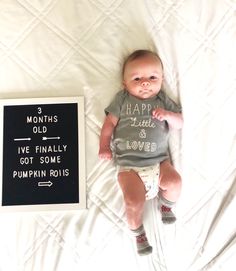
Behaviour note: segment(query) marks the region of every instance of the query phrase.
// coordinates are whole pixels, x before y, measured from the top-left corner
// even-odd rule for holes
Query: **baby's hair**
[[[122,75],[123,73],[124,75],[125,68],[127,64],[128,63],[134,60],[150,55],[155,56],[160,62],[163,70],[163,64],[161,59],[158,54],[154,52],[149,50],[141,49],[142,50],[137,50],[130,54],[125,61],[123,65]]]

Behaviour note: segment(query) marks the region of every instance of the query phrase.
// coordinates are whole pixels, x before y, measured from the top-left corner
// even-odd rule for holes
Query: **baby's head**
[[[146,50],[137,50],[132,53],[126,60],[123,67],[123,83],[126,90],[132,95],[140,99],[146,99],[151,98],[157,95],[161,88],[162,83],[163,79],[163,66],[162,62],[160,58],[156,53]]]

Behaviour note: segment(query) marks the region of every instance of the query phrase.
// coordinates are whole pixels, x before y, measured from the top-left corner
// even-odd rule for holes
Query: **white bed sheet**
[[[75,212],[57,212],[0,214],[0,271],[52,271],[133,270],[168,271],[172,270],[191,271],[234,271],[236,264],[236,228],[234,218],[236,207],[236,127],[234,118],[236,113],[236,53],[235,49],[236,31],[236,0],[214,0],[205,1],[183,0],[170,1],[160,0],[130,0],[2,0],[0,6],[0,98],[71,96],[84,95],[86,99],[86,157],[88,209]],[[173,162],[183,177],[183,191],[177,206],[178,219],[176,224],[171,226],[163,226],[154,200],[147,203],[144,221],[147,233],[154,250],[152,256],[142,257],[136,256],[135,247],[127,229],[121,192],[115,180],[115,168],[112,162],[99,161],[97,156],[99,135],[104,116],[103,109],[121,87],[120,72],[124,57],[136,49],[145,48],[158,51],[165,65],[165,79],[164,88],[171,97],[182,104],[185,123],[182,133],[173,132],[170,139],[170,146]]]

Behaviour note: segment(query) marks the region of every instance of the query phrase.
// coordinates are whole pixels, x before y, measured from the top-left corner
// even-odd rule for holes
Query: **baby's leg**
[[[145,201],[145,193],[146,193],[144,185],[142,181],[135,171],[133,170],[129,170],[131,171],[125,171],[119,172],[118,177],[119,184],[122,190],[124,198],[126,211],[127,220],[130,229],[135,229],[139,228],[142,224],[142,219]]]
[[[127,171],[119,172],[118,177],[119,184],[122,190],[124,198],[126,213],[127,220],[129,227],[136,239],[137,250],[140,255],[144,255],[148,254],[152,252],[152,247],[149,245],[143,225],[143,215],[145,200],[145,195],[146,193],[144,185],[142,181],[135,171],[131,170]]]
[[[168,160],[164,161],[160,164],[160,199],[161,207],[162,219],[163,223],[165,223],[169,224],[175,222],[176,218],[171,209],[175,204],[179,197],[180,196],[182,184],[181,177]]]
[[[170,161],[166,160],[160,164],[160,183],[161,195],[167,200],[172,202],[176,202],[180,196],[182,184],[181,177],[179,174],[171,164]]]

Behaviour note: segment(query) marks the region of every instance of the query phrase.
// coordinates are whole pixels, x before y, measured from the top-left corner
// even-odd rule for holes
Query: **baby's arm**
[[[157,119],[160,121],[167,121],[170,127],[176,129],[181,129],[183,125],[183,120],[182,113],[176,113],[169,111],[166,110],[162,108],[155,108],[152,113],[152,117]]]
[[[112,158],[112,153],[110,147],[110,143],[113,132],[117,124],[119,119],[113,115],[109,113],[106,117],[104,123],[102,127],[100,138],[99,157],[99,158],[107,160],[111,160]]]

